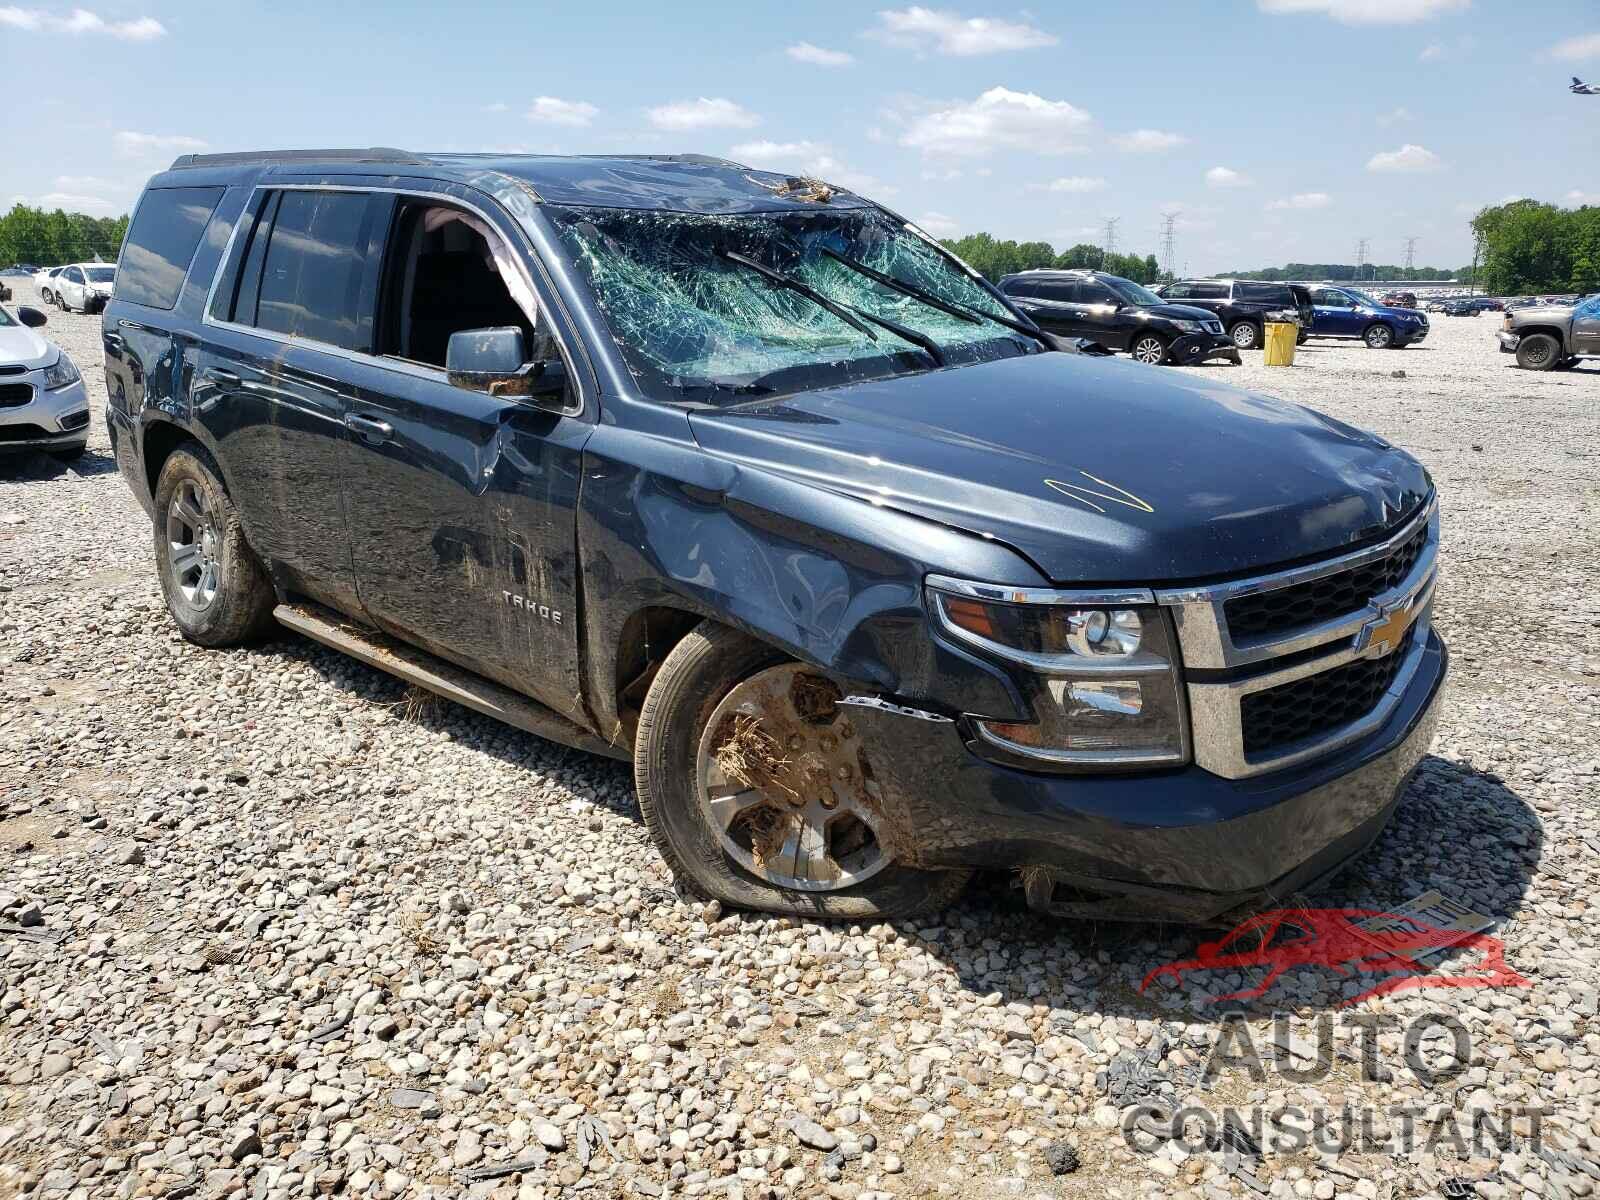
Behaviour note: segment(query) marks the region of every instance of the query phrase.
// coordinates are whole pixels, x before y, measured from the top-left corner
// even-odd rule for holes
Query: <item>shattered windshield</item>
[[[1037,343],[991,317],[1016,319],[986,288],[921,237],[877,209],[785,212],[734,216],[608,208],[552,206],[546,211],[589,281],[631,371],[649,392],[661,399],[715,404],[935,369],[941,360],[952,366],[1037,352]],[[871,277],[875,273],[924,293],[934,304]]]

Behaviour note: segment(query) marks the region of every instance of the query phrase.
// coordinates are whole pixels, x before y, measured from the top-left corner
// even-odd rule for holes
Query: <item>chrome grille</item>
[[[1428,644],[1439,535],[1438,509],[1432,500],[1382,543],[1320,562],[1251,579],[1210,586],[1157,592],[1157,600],[1172,612],[1186,672],[1195,761],[1201,767],[1228,778],[1243,778],[1279,769],[1333,750],[1380,727],[1398,703]]]

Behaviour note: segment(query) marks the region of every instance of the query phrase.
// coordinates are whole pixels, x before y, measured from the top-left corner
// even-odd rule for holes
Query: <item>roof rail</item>
[[[170,170],[257,164],[309,162],[355,162],[421,164],[424,160],[410,152],[392,148],[375,147],[364,149],[321,149],[236,152],[208,154],[188,154],[179,156],[171,165]]]

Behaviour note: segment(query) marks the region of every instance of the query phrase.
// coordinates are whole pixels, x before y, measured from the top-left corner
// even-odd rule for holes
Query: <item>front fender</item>
[[[726,623],[872,692],[887,694],[951,713],[970,712],[1003,720],[1027,720],[1028,708],[1003,670],[932,637],[924,608],[923,579],[930,571],[1042,587],[1047,581],[1007,547],[932,522],[708,455],[691,442],[602,424],[587,445],[577,531],[583,566],[585,659],[591,702],[601,728],[610,728],[618,717],[613,689],[622,631],[631,616],[650,607],[675,608]]]

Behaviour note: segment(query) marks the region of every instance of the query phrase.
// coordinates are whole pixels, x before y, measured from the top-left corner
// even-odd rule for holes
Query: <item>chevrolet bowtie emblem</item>
[[[1357,635],[1355,649],[1365,657],[1371,659],[1384,657],[1398,647],[1416,618],[1416,611],[1407,605],[1396,604],[1388,606],[1379,606],[1377,613],[1362,626]]]

